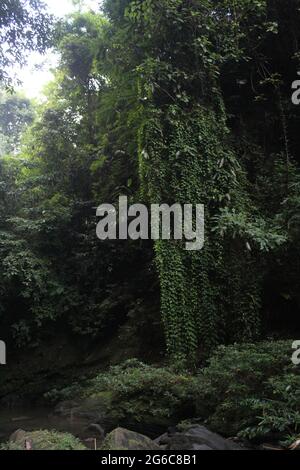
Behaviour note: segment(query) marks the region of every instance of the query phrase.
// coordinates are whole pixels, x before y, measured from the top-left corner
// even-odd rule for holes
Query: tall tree
[[[17,154],[20,150],[21,137],[26,128],[33,122],[34,116],[34,111],[30,100],[19,94],[8,94],[3,92],[0,96],[0,157],[9,154]]]
[[[45,12],[45,4],[40,0],[2,0],[0,6],[0,81],[7,85],[11,82],[13,73],[10,68],[17,63],[23,66],[26,61],[27,54],[32,51],[44,52],[51,40],[50,28],[51,22],[51,16]]]

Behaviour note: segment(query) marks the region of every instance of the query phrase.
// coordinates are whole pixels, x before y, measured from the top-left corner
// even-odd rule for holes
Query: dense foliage
[[[192,416],[195,411],[193,400],[197,382],[193,377],[185,374],[176,374],[171,370],[148,366],[136,360],[130,360],[118,366],[112,367],[109,372],[98,375],[85,390],[85,394],[95,396],[108,391],[111,395],[108,412],[116,415],[120,423],[130,423],[137,428],[139,422],[141,426],[146,426],[150,429],[156,426],[162,430],[171,423],[175,425],[181,419],[187,416]]]
[[[59,22],[50,16],[41,0],[0,0],[0,339],[6,341],[11,363],[3,374],[8,383],[0,385],[0,398],[11,404],[19,394],[46,399],[52,405],[66,399],[64,412],[75,405],[80,416],[102,416],[106,430],[120,424],[154,436],[183,419],[200,421],[224,436],[236,436],[257,443],[271,441],[287,446],[299,438],[300,414],[300,368],[291,362],[292,342],[300,332],[300,236],[299,109],[291,99],[300,64],[300,0],[105,0],[97,13],[81,8],[85,1],[73,0],[76,12]],[[117,204],[120,195],[127,195],[129,204],[205,204],[205,245],[202,251],[187,251],[182,240],[99,241],[96,236],[96,208],[102,203]],[[44,99],[32,101],[13,90],[15,70],[24,65],[30,52],[44,53],[51,46],[60,57],[53,81],[46,86]],[[36,448],[83,449],[82,444],[71,435],[45,431],[28,433]],[[3,449],[23,449],[24,441],[7,443]]]
[[[196,392],[198,388],[198,381],[194,376],[186,372],[179,373],[168,367],[150,366],[136,359],[130,359],[99,374],[92,379],[79,381],[61,389],[53,389],[45,394],[45,398],[50,404],[71,403],[75,398],[79,404],[79,413],[86,412],[92,412],[96,409],[102,416],[101,421],[106,430],[109,431],[118,426],[124,426],[154,436],[158,435],[171,425],[175,425],[183,419],[194,417],[196,410]]]
[[[228,347],[220,347],[211,359],[208,367],[203,370],[200,375],[197,389],[198,393],[197,403],[198,407],[197,416],[207,419],[208,424],[215,430],[229,436],[235,435],[256,441],[280,441],[284,445],[292,444],[296,439],[299,433],[300,417],[300,375],[299,367],[293,365],[290,360],[290,341],[279,341],[254,344],[236,345]]]
[[[40,450],[38,451],[53,450],[67,451],[76,450],[76,451],[83,450],[87,450],[85,446],[76,438],[72,435],[67,433],[63,433],[54,431],[47,431],[42,430],[38,431],[30,432],[19,431],[19,433],[24,433],[25,435],[15,441],[10,441],[0,446],[0,450],[4,450],[19,451],[24,450],[25,446],[25,439],[31,446],[31,450]]]
[[[204,203],[206,208],[206,246],[200,253],[186,253],[180,243],[156,242],[155,250],[161,286],[161,307],[169,353],[179,360],[187,358],[193,361],[199,347],[208,350],[218,343],[230,340],[246,340],[258,338],[262,333],[262,292],[270,260],[278,257],[281,250],[285,251],[291,234],[282,211],[283,203],[288,205],[298,179],[288,135],[288,97],[282,98],[285,82],[293,77],[283,75],[283,63],[287,57],[273,57],[268,43],[279,36],[278,41],[283,41],[283,8],[279,2],[209,2],[172,1],[160,2],[119,2],[119,10],[106,1],[106,8],[112,20],[112,29],[119,53],[129,58],[128,70],[135,69],[137,88],[141,103],[139,111],[143,118],[139,131],[139,153],[141,188],[149,202]],[[265,145],[265,136],[256,135],[245,109],[253,101],[258,103],[264,99],[264,108],[272,101],[280,112],[273,116],[273,130],[269,136],[269,147]],[[272,210],[268,206],[273,190],[269,193],[265,183],[276,175],[284,188]],[[261,105],[253,104],[252,114],[259,120]],[[289,49],[290,69],[297,50]],[[141,45],[137,54],[132,44]],[[290,126],[298,120],[292,115]],[[246,96],[248,103],[242,103]],[[127,41],[122,40],[125,33]]]
[[[0,81],[7,85],[11,85],[11,79],[15,79],[12,67],[16,64],[25,65],[27,56],[30,51],[44,52],[51,42],[51,31],[50,26],[51,18],[44,10],[44,3],[40,0],[2,0],[0,6]]]
[[[20,150],[21,139],[23,134],[28,126],[33,123],[34,117],[34,110],[30,100],[23,96],[18,94],[8,95],[3,93],[0,97],[0,156],[4,157],[7,155],[17,155]]]
[[[54,81],[48,86],[47,101],[36,107],[34,123],[28,102],[16,97],[5,100],[0,108],[12,114],[8,125],[1,119],[1,141],[8,142],[1,154],[0,167],[0,290],[0,320],[2,336],[16,346],[34,345],[56,334],[58,327],[70,336],[75,334],[98,340],[117,333],[120,326],[130,320],[130,333],[148,341],[160,330],[159,301],[168,352],[177,365],[193,365],[219,344],[257,340],[270,332],[284,334],[299,329],[299,198],[298,109],[291,103],[291,87],[299,65],[299,1],[259,0],[159,0],[105,0],[102,14],[78,13],[56,25],[52,38],[61,57]],[[99,242],[95,235],[96,207],[103,202],[115,203],[120,195],[127,195],[130,202],[161,203],[204,203],[206,208],[206,242],[203,251],[187,252],[179,241],[135,242]],[[24,49],[43,49],[46,45],[48,18],[39,7],[39,2],[19,2],[11,20],[4,2],[0,10],[2,45],[11,41],[16,61]],[[27,39],[20,44],[21,27]],[[20,144],[20,129],[26,131]]]
[[[62,389],[53,389],[45,395],[49,403],[70,403],[73,399],[79,400],[80,411],[102,410],[102,422],[109,429],[122,425],[152,435],[157,435],[168,427],[176,425],[183,419],[179,427],[194,421],[203,423],[211,429],[228,437],[236,436],[255,445],[262,443],[276,443],[286,447],[294,443],[299,436],[300,414],[300,374],[299,367],[292,364],[290,358],[291,340],[284,341],[266,341],[253,344],[237,344],[229,346],[220,346],[214,353],[206,366],[193,375],[186,372],[178,373],[169,367],[156,367],[147,365],[135,359],[129,360],[102,373],[90,380],[80,381]]]

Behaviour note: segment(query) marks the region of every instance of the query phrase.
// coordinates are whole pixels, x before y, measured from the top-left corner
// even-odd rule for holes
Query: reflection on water
[[[0,412],[0,442],[7,441],[10,435],[15,431],[19,429],[22,429],[26,431],[45,430],[54,430],[64,432],[68,432],[79,438],[84,439],[90,437],[91,433],[86,431],[85,427],[81,421],[67,417],[62,417],[53,415],[51,410],[46,408],[19,408],[14,410],[2,409]]]

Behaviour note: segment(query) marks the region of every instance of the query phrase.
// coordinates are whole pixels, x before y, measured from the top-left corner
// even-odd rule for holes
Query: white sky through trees
[[[51,70],[53,68],[57,65],[58,57],[52,52],[50,51],[44,55],[36,53],[32,53],[29,57],[27,66],[21,69],[19,67],[15,67],[13,71],[14,75],[23,83],[17,90],[23,90],[26,95],[30,98],[37,98],[41,97],[43,88],[53,77]],[[60,18],[77,10],[72,2],[72,0],[43,0],[48,7],[49,12]],[[99,11],[101,2],[100,0],[84,0],[80,2],[83,6],[83,9],[90,10]]]

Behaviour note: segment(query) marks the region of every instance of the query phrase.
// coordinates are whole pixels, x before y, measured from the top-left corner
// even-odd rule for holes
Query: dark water
[[[80,439],[88,448],[93,440],[102,441],[97,430],[88,428],[92,421],[88,418],[81,417],[61,416],[53,414],[53,408],[39,407],[24,407],[9,409],[4,407],[0,408],[0,443],[8,440],[12,433],[20,429],[27,431],[32,431],[45,430],[52,431],[67,432]],[[109,432],[117,426],[121,426],[140,433],[145,434],[151,438],[155,438],[164,433],[168,427],[168,424],[156,424],[129,422],[107,422],[103,424],[106,432]]]
[[[19,429],[22,429],[26,431],[47,430],[54,430],[64,432],[68,432],[83,440],[92,436],[87,432],[83,423],[78,421],[75,419],[61,417],[53,415],[50,409],[46,408],[19,408],[21,409],[8,410],[4,409],[0,410],[0,442],[7,441],[10,435],[15,431]]]

